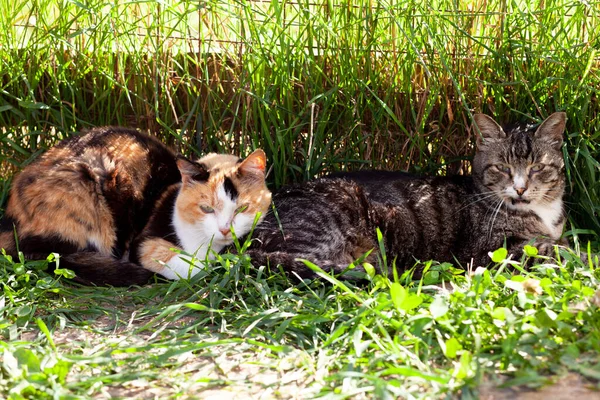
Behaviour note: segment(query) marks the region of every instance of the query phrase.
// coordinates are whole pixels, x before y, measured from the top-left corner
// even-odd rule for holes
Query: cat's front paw
[[[162,265],[162,269],[156,272],[166,278],[172,280],[187,279],[192,277],[205,268],[204,264],[198,260],[188,257],[180,255],[176,255],[170,260]]]
[[[509,253],[513,255],[514,260],[521,261],[524,267],[529,267],[535,264],[539,263],[548,258],[556,257],[556,246],[560,245],[553,240],[545,238],[541,238],[534,241],[522,241],[513,245],[509,250]]]

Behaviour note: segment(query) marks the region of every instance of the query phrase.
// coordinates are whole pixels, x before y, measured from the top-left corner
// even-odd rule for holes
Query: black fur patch
[[[521,132],[513,134],[513,139],[511,147],[511,155],[516,159],[527,159],[531,153],[532,149],[532,137],[524,132]]]
[[[197,168],[198,173],[192,176],[192,179],[199,182],[204,182],[208,181],[210,174],[205,165],[200,163],[194,163]]]
[[[11,232],[14,230],[14,226],[16,222],[15,220],[10,217],[6,215],[4,215],[0,220],[0,232]]]
[[[26,254],[32,253],[39,254],[48,255],[53,252],[61,254],[69,254],[74,253],[80,250],[77,245],[54,235],[50,236],[42,236],[35,235],[31,236],[27,236],[23,238],[19,238],[19,250]]]
[[[162,238],[174,244],[174,247],[181,246],[172,223],[175,204],[179,191],[179,185],[173,185],[167,189],[166,193],[157,206],[149,222],[139,236],[132,243],[129,256],[130,262],[139,263],[139,246],[147,239],[153,237]]]
[[[239,193],[232,181],[231,182],[230,178],[226,177],[224,180],[223,185],[225,192],[232,200],[236,200],[238,198],[239,194]]]

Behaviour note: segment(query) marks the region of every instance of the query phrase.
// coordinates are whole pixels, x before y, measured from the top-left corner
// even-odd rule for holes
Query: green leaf
[[[472,360],[472,356],[470,351],[463,351],[461,355],[460,360],[456,368],[455,375],[456,379],[462,380],[472,375],[473,373],[473,369],[471,366]]]
[[[401,308],[407,311],[416,308],[423,303],[423,297],[415,294],[409,294],[402,303]]]
[[[44,372],[48,375],[53,375],[57,377],[57,381],[64,384],[67,376],[73,364],[65,360],[59,360],[50,368],[44,368]]]
[[[510,323],[514,322],[516,319],[515,315],[512,312],[509,308],[503,307],[496,307],[492,312],[492,317],[495,319],[502,321],[506,321]]]
[[[536,247],[529,245],[525,245],[524,248],[524,253],[529,257],[534,257],[538,255],[538,250]]]
[[[42,332],[46,337],[48,341],[48,342],[54,351],[56,351],[56,347],[50,332],[45,323],[40,318],[36,318],[36,323]]]
[[[27,316],[32,312],[32,310],[31,306],[27,305],[22,305],[16,309],[16,315],[20,317]]]
[[[28,349],[23,348],[19,348],[14,352],[14,356],[17,360],[20,367],[26,366],[29,372],[40,372],[40,361],[36,354],[32,351]]]
[[[54,274],[60,276],[62,276],[68,279],[72,279],[76,276],[75,272],[69,269],[63,268],[58,268],[54,270]]]
[[[456,357],[458,351],[463,349],[462,346],[456,338],[452,337],[445,342],[445,356],[452,359]]]
[[[423,278],[423,284],[425,285],[429,285],[438,283],[440,280],[440,275],[439,271],[428,271]]]
[[[184,307],[191,308],[189,309],[200,311],[209,311],[210,309],[204,305],[196,303],[183,303]],[[215,311],[219,311],[221,310],[217,310]]]
[[[22,107],[30,109],[41,109],[46,110],[50,108],[49,106],[42,102],[36,102],[29,100],[22,100],[18,102],[21,107]]]
[[[365,262],[364,264],[363,262],[363,267],[368,276],[372,279],[375,276],[376,272],[374,267],[372,264]]]
[[[498,307],[493,310],[492,315],[493,318],[496,319],[504,321],[506,318],[505,312],[506,308],[504,307]]]
[[[25,268],[23,264],[21,263],[17,263],[19,264],[15,264],[13,268],[14,268],[14,273],[19,276],[25,274]]]
[[[393,282],[391,285],[390,289],[390,293],[393,303],[397,310],[401,310],[402,308],[402,303],[403,303],[405,299],[407,294],[406,290],[401,284],[397,282]]]
[[[491,258],[493,262],[498,263],[502,262],[503,261],[507,258],[508,252],[506,248],[499,248],[492,253]]]
[[[555,322],[558,316],[552,310],[546,309],[545,309],[538,311],[536,314],[536,319],[540,327],[548,328],[552,328],[556,326],[556,322]]]

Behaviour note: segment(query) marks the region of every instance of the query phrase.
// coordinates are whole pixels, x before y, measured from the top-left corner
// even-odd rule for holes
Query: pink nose
[[[227,236],[230,232],[230,228],[228,227],[226,228],[220,228],[219,230],[222,234],[223,236]]]
[[[516,188],[515,190],[519,196],[522,196],[526,190],[526,188]]]

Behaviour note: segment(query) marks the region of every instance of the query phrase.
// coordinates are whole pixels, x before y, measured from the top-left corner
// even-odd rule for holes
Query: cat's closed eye
[[[200,205],[200,208],[203,212],[207,214],[214,213],[214,208],[213,208],[209,206],[204,205]]]
[[[503,173],[511,175],[511,168],[509,165],[503,164],[496,164],[495,167],[497,170]]]
[[[530,172],[535,173],[542,171],[545,167],[545,165],[541,164],[535,164],[530,167]]]

